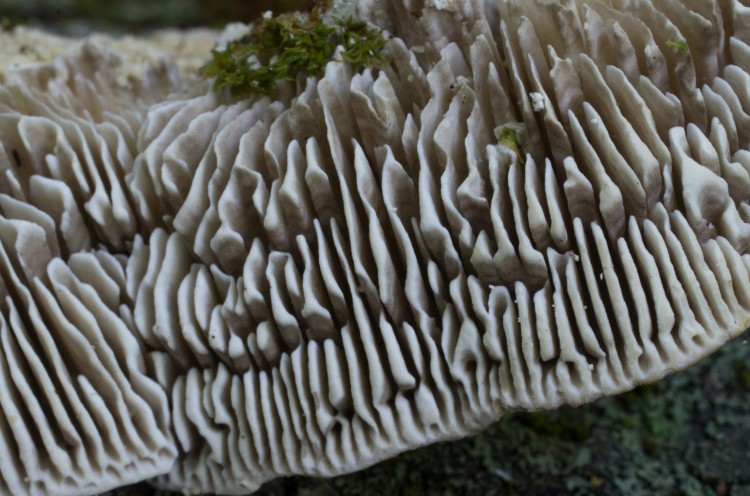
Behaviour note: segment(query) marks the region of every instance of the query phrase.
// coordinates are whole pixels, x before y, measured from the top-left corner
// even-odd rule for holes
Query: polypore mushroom
[[[134,377],[149,385],[156,424],[145,431],[160,434],[157,486],[192,492],[247,493],[271,478],[289,474],[328,476],[359,469],[410,448],[476,433],[510,410],[554,408],[624,391],[693,363],[750,325],[750,116],[749,10],[738,2],[518,0],[491,2],[360,2],[359,14],[390,31],[387,66],[357,71],[334,57],[322,74],[280,84],[276,97],[234,99],[199,82],[150,106],[136,133],[133,168],[109,166],[105,158],[79,176],[68,164],[89,156],[89,146],[57,146],[70,133],[100,143],[96,157],[121,148],[97,140],[86,119],[44,128],[42,145],[28,138],[15,101],[0,134],[8,158],[4,161],[3,243],[4,321],[21,322],[17,302],[44,301],[38,327],[90,333],[97,325],[77,315],[58,325],[56,308],[88,310],[113,339],[133,340],[133,353],[147,364]],[[92,191],[118,192],[110,202],[91,203]],[[65,183],[39,191],[68,192],[34,196],[31,184]],[[42,374],[57,363],[47,356],[32,369]],[[70,225],[93,241],[75,246]],[[131,457],[151,460],[155,451],[133,451]],[[28,255],[23,249],[38,241],[46,248]],[[163,388],[169,398],[169,414],[158,399]],[[4,443],[22,443],[5,427]],[[69,118],[59,112],[42,114],[48,120]],[[14,149],[24,167],[10,167]],[[25,460],[10,472],[29,473]]]
[[[3,453],[0,469],[0,494],[58,495],[92,494],[164,473],[173,465],[177,452],[172,435],[168,397],[146,368],[146,348],[124,319],[132,306],[126,288],[126,253],[139,227],[124,180],[137,152],[136,140],[148,107],[175,89],[176,71],[163,53],[140,50],[129,57],[106,47],[117,42],[101,38],[81,44],[18,28],[13,36],[3,33],[3,49],[28,46],[20,55],[37,59],[32,62],[5,58],[1,72],[0,103],[0,306],[0,441]],[[52,61],[39,60],[50,45],[63,53]]]

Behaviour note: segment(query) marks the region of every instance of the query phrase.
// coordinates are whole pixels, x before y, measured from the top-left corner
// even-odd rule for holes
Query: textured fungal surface
[[[94,72],[51,78],[38,69],[26,85],[7,82],[0,94],[2,289],[2,441],[17,458],[1,467],[6,487],[43,492],[49,483],[85,489],[137,466],[159,486],[191,492],[247,493],[273,477],[291,474],[326,476],[359,469],[409,448],[476,433],[510,410],[533,410],[580,403],[627,390],[697,361],[750,325],[750,9],[740,0],[515,1],[360,2],[358,14],[390,33],[386,66],[356,72],[341,60],[328,63],[322,76],[280,82],[276,95],[238,101],[199,82],[165,97],[170,78],[150,71],[132,91],[94,98],[111,87]],[[24,452],[30,445],[43,452],[44,481],[22,482],[38,472]],[[80,446],[80,457],[60,460],[54,446]],[[95,413],[90,429],[76,415],[80,403]],[[15,421],[40,425],[28,441]]]
[[[87,43],[77,55],[67,55],[48,65],[5,67],[0,95],[0,353],[0,494],[27,495],[88,495],[162,473],[171,467],[177,453],[170,427],[168,396],[146,367],[148,349],[126,319],[133,305],[128,299],[126,275],[128,246],[140,228],[124,181],[137,153],[137,137],[147,109],[173,89],[174,73],[165,62],[154,62],[133,81],[119,55]]]

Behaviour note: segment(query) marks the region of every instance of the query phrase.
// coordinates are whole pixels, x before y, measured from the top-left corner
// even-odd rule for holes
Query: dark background
[[[311,9],[316,0],[107,0],[0,0],[0,18],[5,18],[12,22],[43,27],[61,33],[82,36],[94,30],[121,33],[142,32],[165,27],[185,28],[203,26],[220,28],[229,21],[248,22],[267,10],[278,12],[300,9]]]

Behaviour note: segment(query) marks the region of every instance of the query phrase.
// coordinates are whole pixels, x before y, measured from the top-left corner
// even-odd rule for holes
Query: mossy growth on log
[[[326,64],[336,56],[336,48],[341,45],[340,57],[343,62],[350,64],[357,70],[382,64],[386,61],[385,48],[386,40],[380,31],[371,27],[364,22],[353,19],[323,18],[314,11],[308,14],[293,13],[276,16],[265,16],[253,26],[248,34],[238,39],[229,41],[223,49],[212,50],[213,58],[199,70],[206,78],[214,78],[213,88],[217,91],[227,89],[236,97],[245,97],[261,94],[271,94],[276,91],[278,81],[294,80],[300,75],[320,75]]]

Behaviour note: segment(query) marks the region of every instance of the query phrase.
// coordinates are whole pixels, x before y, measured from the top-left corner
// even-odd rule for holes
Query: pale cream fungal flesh
[[[581,403],[647,383],[695,362],[750,325],[750,7],[740,0],[672,0],[427,2],[363,0],[357,13],[390,34],[387,66],[356,72],[340,61],[327,64],[324,75],[281,85],[277,98],[233,99],[192,78],[180,87],[173,70],[153,62],[125,79],[116,55],[88,44],[80,54],[39,66],[4,67],[0,99],[0,416],[0,494],[91,494],[147,477],[161,487],[190,492],[247,493],[269,479],[290,474],[329,476],[359,469],[405,450],[478,432],[510,410],[534,410]]]

